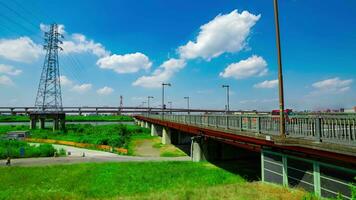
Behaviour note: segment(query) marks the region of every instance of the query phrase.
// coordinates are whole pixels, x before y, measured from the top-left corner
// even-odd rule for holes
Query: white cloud
[[[338,77],[333,78],[329,79],[328,79],[313,83],[311,86],[317,90],[312,93],[340,93],[348,91],[351,87],[351,85],[353,81],[352,79],[343,80]]]
[[[69,78],[63,75],[61,75],[60,78],[60,82],[62,86],[72,86],[73,85],[73,81],[69,79]]]
[[[97,90],[97,93],[100,95],[107,95],[111,94],[114,90],[114,89],[106,86],[102,88]]]
[[[39,58],[43,51],[41,46],[36,44],[28,37],[19,37],[21,38],[13,39],[0,39],[0,57],[6,58],[6,59],[19,62],[30,63]]]
[[[149,88],[157,88],[161,86],[162,82],[166,82],[167,81],[177,72],[181,69],[185,67],[186,63],[185,60],[181,59],[175,59],[173,58],[166,61],[157,69],[153,72],[151,76],[143,76],[139,78],[134,82],[133,83],[134,86],[139,86]]]
[[[139,52],[134,53],[122,55],[117,55],[115,54],[101,58],[97,61],[97,64],[100,68],[105,69],[111,69],[120,74],[125,73],[134,73],[142,69],[145,70],[149,70],[152,65],[152,63],[147,56]]]
[[[1,75],[0,78],[0,85],[8,85],[6,86],[14,85],[14,83],[11,78],[5,75]]]
[[[274,88],[278,86],[278,79],[274,79],[276,80],[266,80],[262,82],[258,83],[253,86],[256,88]]]
[[[267,67],[267,63],[263,58],[259,56],[254,55],[248,58],[249,59],[238,61],[240,62],[230,64],[224,71],[220,73],[220,76],[227,78],[232,77],[236,79],[241,79],[256,76],[261,76],[266,75],[268,71]]]
[[[21,74],[22,72],[22,70],[16,69],[12,66],[3,64],[0,64],[0,73],[7,74],[7,75],[11,75],[15,76]]]
[[[63,48],[63,52],[68,54],[71,53],[85,53],[83,52],[91,53],[99,57],[108,56],[110,53],[105,48],[102,44],[94,42],[93,40],[87,40],[86,36],[82,34],[76,33],[75,33],[71,35],[71,40],[65,40],[61,46]]]
[[[200,57],[204,59],[209,60],[222,54],[226,52],[231,53],[240,51],[246,47],[247,43],[246,41],[251,31],[251,29],[259,19],[261,15],[254,15],[246,11],[239,13],[236,9],[230,13],[223,15],[219,15],[209,22],[205,24],[200,27],[200,31],[196,39],[196,42],[190,41],[185,45],[178,48],[179,53],[181,58],[188,59],[192,59]]]
[[[71,90],[76,92],[83,93],[88,91],[92,88],[92,84],[86,83],[79,85],[74,85],[72,89]]]

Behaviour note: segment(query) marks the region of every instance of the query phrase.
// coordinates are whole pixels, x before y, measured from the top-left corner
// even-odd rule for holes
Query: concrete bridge
[[[103,106],[72,106],[70,107],[63,107],[63,111],[67,114],[76,114],[80,115],[85,114],[128,114],[149,113],[161,113],[163,108],[153,107],[125,107]],[[28,114],[36,110],[36,107],[30,107],[0,107],[0,114],[9,114],[13,115],[22,114]],[[224,110],[214,109],[197,109],[175,108],[170,108],[165,110],[162,112],[171,113],[179,113],[183,112],[198,113],[224,113]],[[238,110],[234,111],[229,111],[232,112],[257,113],[252,111],[243,111]],[[263,112],[266,113],[268,112]]]
[[[187,145],[189,154],[193,161],[207,160],[212,162],[216,160],[247,159],[258,167],[258,172],[261,176],[262,181],[275,183],[292,187],[301,187],[320,196],[327,197],[333,197],[340,196],[346,199],[351,199],[351,183],[355,183],[356,171],[356,115],[328,115],[323,116],[309,115],[291,116],[286,119],[286,138],[279,136],[279,119],[269,115],[254,114],[246,115],[166,115],[135,115],[136,122],[143,127],[151,128],[151,134],[161,136],[163,144]]]

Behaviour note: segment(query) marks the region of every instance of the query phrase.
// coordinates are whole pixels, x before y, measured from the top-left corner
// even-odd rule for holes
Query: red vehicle
[[[285,111],[284,109],[284,114],[287,116],[291,114],[292,114],[293,110],[292,112],[292,109],[286,109]],[[279,115],[280,113],[280,111],[278,110],[272,110],[271,114],[273,115],[271,116]]]

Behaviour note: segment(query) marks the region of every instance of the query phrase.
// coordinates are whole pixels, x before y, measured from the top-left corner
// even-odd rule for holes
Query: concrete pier
[[[169,128],[165,127],[163,127],[162,132],[162,144],[171,144],[171,132]]]

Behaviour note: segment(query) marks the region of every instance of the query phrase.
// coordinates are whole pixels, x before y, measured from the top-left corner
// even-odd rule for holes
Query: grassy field
[[[0,167],[0,199],[116,199],[224,199],[279,199],[298,200],[309,195],[301,190],[291,190],[280,186],[258,183],[249,183],[240,176],[225,171],[207,163],[177,162],[149,162],[147,163],[120,163],[84,164],[38,167]]]
[[[141,145],[143,141],[144,142],[148,142],[151,144],[152,148],[158,149],[161,157],[175,157],[186,156],[186,154],[182,151],[173,145],[165,145],[161,143],[161,138],[157,136],[151,136],[149,132],[150,131],[145,131],[144,133],[132,135],[130,139],[130,142],[128,146],[128,154],[131,155],[140,155],[136,150],[137,146]]]
[[[31,137],[34,138],[52,139],[59,140],[70,141],[84,143],[102,145],[107,145],[115,147],[127,147],[130,140],[131,135],[139,133],[143,133],[148,130],[143,128],[131,125],[114,124],[110,125],[96,125],[96,126],[88,124],[82,125],[75,124],[70,124],[66,126],[66,131],[58,131],[54,132],[51,130],[41,130],[37,129],[35,130],[31,130]]]
[[[129,116],[117,115],[95,115],[87,116],[71,115],[67,115],[66,117],[66,121],[72,122],[89,121],[133,121],[133,118]],[[26,115],[18,115],[14,116],[8,115],[10,116],[0,115],[0,122],[25,122],[29,121],[29,117]]]
[[[30,130],[29,129],[28,126],[20,125],[4,125],[0,126],[0,135],[14,130],[29,130],[30,134],[30,138],[34,138],[51,139],[69,141],[84,143],[100,145],[109,145],[115,147],[127,147],[132,135],[137,134],[148,134],[149,130],[147,129],[132,125],[117,124],[103,125],[77,124],[68,124],[65,131],[52,131],[52,129],[40,129]]]
[[[65,151],[63,150],[56,150],[52,145],[48,144],[42,144],[37,146],[33,145],[29,145],[28,143],[22,141],[8,140],[0,140],[0,159],[5,159],[10,156],[12,158],[18,158],[25,157],[23,158],[36,157],[49,157],[54,156],[55,152],[59,155],[65,155]],[[20,151],[23,151],[23,155],[21,155]]]

